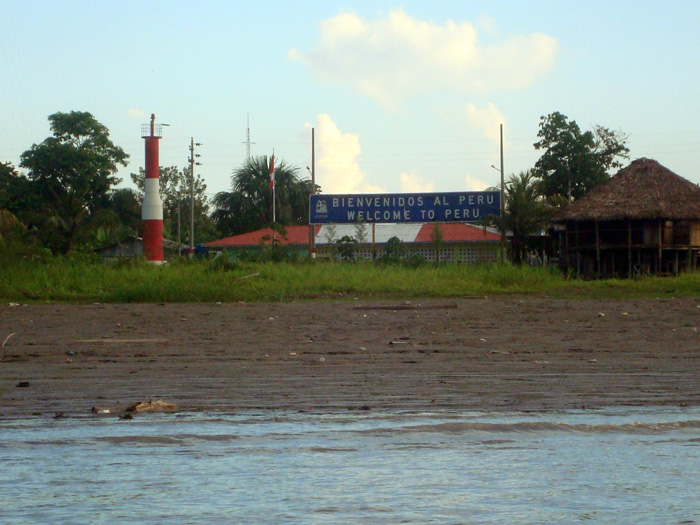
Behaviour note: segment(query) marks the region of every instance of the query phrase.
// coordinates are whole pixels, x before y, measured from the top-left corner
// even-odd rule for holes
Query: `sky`
[[[588,131],[599,125],[629,134],[630,159],[649,157],[693,182],[700,182],[700,5],[694,1],[525,1],[511,2],[441,1],[214,1],[142,1],[0,0],[0,161],[18,165],[22,153],[51,135],[47,117],[55,112],[88,111],[110,130],[110,138],[130,155],[128,167],[119,170],[124,186],[132,187],[129,175],[145,165],[141,128],[154,112],[157,123],[167,123],[160,144],[160,165],[183,168],[188,164],[190,140],[200,143],[197,173],[205,180],[208,195],[230,190],[232,173],[246,162],[248,121],[251,156],[272,155],[299,169],[299,175],[308,177],[312,163],[311,132],[314,128],[316,180],[324,193],[371,193],[479,191],[500,182],[500,128],[503,124],[505,176],[532,168],[542,152],[534,149],[541,116],[559,111]]]

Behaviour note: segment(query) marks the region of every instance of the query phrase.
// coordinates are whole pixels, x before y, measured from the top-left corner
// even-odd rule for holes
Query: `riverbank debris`
[[[177,410],[177,404],[167,402],[163,400],[150,401],[134,403],[126,408],[126,412],[138,413],[147,412],[167,412]]]

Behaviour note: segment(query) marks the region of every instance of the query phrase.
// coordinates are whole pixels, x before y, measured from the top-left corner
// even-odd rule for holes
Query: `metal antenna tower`
[[[250,150],[251,145],[250,138],[250,115],[248,112],[247,119],[247,120],[246,143],[247,161],[250,161],[251,153],[251,148]],[[251,143],[254,144],[256,143]]]

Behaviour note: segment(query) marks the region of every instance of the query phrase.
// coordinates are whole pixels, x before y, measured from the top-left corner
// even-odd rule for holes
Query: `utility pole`
[[[505,214],[504,170],[503,136],[503,124],[500,124],[500,175],[501,179],[500,184],[501,184],[500,191],[500,203],[501,225],[501,254],[500,261],[502,265],[505,262],[506,244],[506,236],[505,227],[503,223],[503,218]]]
[[[311,142],[312,146],[311,167],[311,194],[316,194],[315,181],[315,128],[312,128]],[[315,225],[309,224],[310,232],[310,256],[313,261],[316,257],[315,236]]]
[[[181,255],[181,204],[180,197],[178,194],[177,215],[177,221],[178,219],[177,228],[177,233],[178,251],[178,255]]]
[[[193,138],[191,138],[189,164],[190,162],[190,173],[191,177],[190,186],[190,248],[189,253],[194,254],[194,186],[195,174],[194,169],[195,165],[202,165],[194,159],[200,157],[200,155],[194,153],[195,149],[195,146],[201,146],[201,143],[195,143]]]

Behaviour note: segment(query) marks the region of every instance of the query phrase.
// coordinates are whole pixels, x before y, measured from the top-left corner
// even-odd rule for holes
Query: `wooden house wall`
[[[700,221],[692,221],[690,224],[690,235],[691,245],[696,246],[700,246]]]
[[[676,273],[687,268],[695,269],[700,255],[700,221],[672,221],[668,220],[642,221],[616,220],[618,221],[572,221],[567,223],[563,237],[560,237],[560,264],[568,270],[573,269],[579,273],[590,277],[618,275],[633,276],[650,273]]]

